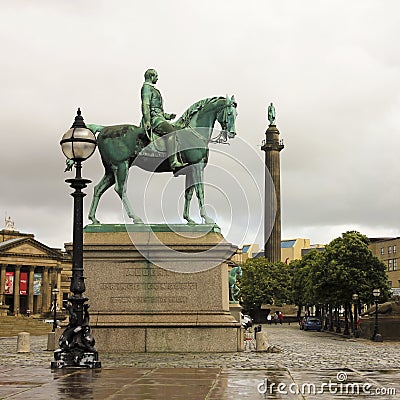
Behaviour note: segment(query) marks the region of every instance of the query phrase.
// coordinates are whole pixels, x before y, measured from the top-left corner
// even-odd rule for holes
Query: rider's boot
[[[177,155],[177,145],[175,135],[171,134],[170,134],[167,140],[167,149],[169,157],[170,162],[170,166],[172,170],[183,167],[189,164],[185,163],[182,163],[178,160]]]

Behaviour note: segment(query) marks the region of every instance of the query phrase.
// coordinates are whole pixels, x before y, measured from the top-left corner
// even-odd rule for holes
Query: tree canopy
[[[245,309],[260,308],[262,304],[278,304],[291,302],[291,297],[292,293],[291,286],[291,276],[288,265],[283,263],[272,263],[263,257],[258,258],[249,258],[242,266],[243,273],[240,281],[242,304]]]
[[[281,263],[270,263],[266,258],[248,259],[243,265],[243,275],[240,282],[242,302],[245,309],[260,308],[262,304],[278,304],[291,302],[298,305],[307,306],[322,304],[329,304],[339,306],[351,303],[353,294],[358,294],[361,302],[369,304],[373,302],[373,289],[379,288],[381,292],[380,301],[386,301],[390,296],[390,290],[387,280],[386,265],[373,254],[368,246],[368,238],[357,231],[348,231],[330,242],[323,251],[312,251],[299,260],[294,260],[288,265]]]

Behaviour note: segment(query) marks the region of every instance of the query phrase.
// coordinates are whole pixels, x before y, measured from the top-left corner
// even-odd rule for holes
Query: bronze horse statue
[[[213,97],[198,101],[186,110],[180,118],[174,123],[176,139],[178,143],[178,155],[181,161],[188,165],[178,170],[171,171],[168,156],[165,152],[165,136],[157,139],[149,138],[143,128],[132,125],[103,126],[91,124],[87,124],[87,128],[91,130],[94,134],[98,133],[98,146],[105,171],[104,175],[94,189],[94,194],[88,218],[95,224],[101,223],[95,216],[100,198],[112,185],[119,196],[128,215],[134,223],[143,223],[140,217],[134,213],[126,193],[129,169],[132,165],[136,165],[145,170],[155,172],[172,172],[176,175],[182,174],[186,175],[185,184],[185,200],[183,218],[190,224],[195,224],[194,220],[189,217],[190,202],[195,191],[197,195],[201,217],[206,225],[215,223],[207,214],[204,205],[204,169],[208,161],[208,146],[210,142],[223,143],[236,135],[235,129],[236,109],[237,105],[233,96],[230,98],[226,97]],[[215,141],[211,137],[214,125],[217,120],[221,126],[223,130]]]

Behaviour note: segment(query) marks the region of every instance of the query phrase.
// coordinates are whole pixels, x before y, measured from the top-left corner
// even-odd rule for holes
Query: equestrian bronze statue
[[[154,87],[154,83],[158,80],[155,70],[147,70],[145,77],[149,83],[144,83],[142,90],[142,126],[128,125],[104,126],[92,124],[87,124],[87,128],[97,135],[98,147],[105,172],[99,183],[95,187],[89,217],[93,224],[101,224],[96,217],[97,208],[101,196],[113,185],[122,202],[127,214],[134,223],[143,223],[140,217],[135,214],[127,195],[127,180],[130,167],[134,165],[145,170],[158,173],[163,172],[170,172],[176,175],[185,175],[185,199],[183,217],[189,224],[196,224],[189,214],[190,202],[194,192],[196,192],[201,216],[205,224],[214,224],[213,220],[208,216],[204,204],[204,169],[208,163],[209,142],[225,143],[236,135],[235,129],[236,111],[237,106],[234,97],[214,97],[203,99],[190,106],[176,122],[170,122],[175,115],[165,113],[163,109],[162,98],[158,91]],[[213,128],[217,120],[222,129],[217,138],[212,139]]]

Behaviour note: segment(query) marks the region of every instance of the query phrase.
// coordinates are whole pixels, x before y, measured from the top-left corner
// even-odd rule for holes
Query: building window
[[[394,259],[393,262],[393,271],[397,270],[397,259]]]
[[[392,287],[392,281],[388,281],[388,284],[391,289]]]
[[[381,255],[384,255],[384,247],[382,247],[380,251]]]
[[[388,254],[391,254],[392,252],[392,246],[388,246]]]
[[[393,254],[396,254],[396,245],[393,245]]]
[[[393,261],[394,260],[390,259],[388,261],[388,271],[392,271],[393,269]]]

